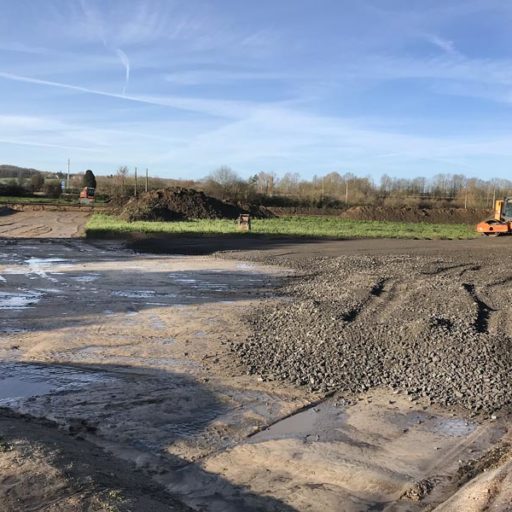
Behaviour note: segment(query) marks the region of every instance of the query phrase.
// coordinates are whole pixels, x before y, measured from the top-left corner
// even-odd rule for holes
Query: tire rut
[[[381,298],[382,294],[387,292],[387,285],[389,281],[389,278],[385,278],[377,281],[371,288],[367,295],[358,305],[341,316],[342,320],[347,323],[351,323],[355,321],[365,312],[371,307],[375,300]]]
[[[475,320],[473,324],[475,330],[479,333],[489,333],[489,326],[492,314],[496,312],[497,310],[491,307],[485,302],[481,299],[477,292],[474,284],[467,283],[463,283],[462,286],[466,291],[469,295],[475,304],[477,308],[476,316]]]

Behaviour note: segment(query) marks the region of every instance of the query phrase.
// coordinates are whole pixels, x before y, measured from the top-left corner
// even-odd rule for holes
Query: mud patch
[[[425,503],[437,489],[452,483],[449,475],[457,471],[460,459],[466,459],[472,453],[482,453],[494,440],[503,434],[499,427],[466,422],[442,412],[426,412],[419,404],[413,405],[404,396],[397,396],[385,390],[377,390],[359,397],[352,405],[340,395],[291,416],[250,437],[247,441],[226,452],[209,459],[205,464],[207,470],[219,472],[237,485],[249,485],[259,492],[267,492],[291,505],[296,510],[321,511],[342,509],[351,512],[367,510],[399,510],[416,511],[415,502]]]

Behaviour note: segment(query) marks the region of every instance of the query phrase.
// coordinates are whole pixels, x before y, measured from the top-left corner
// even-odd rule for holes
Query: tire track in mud
[[[482,299],[477,292],[475,284],[467,283],[462,283],[462,287],[470,296],[477,308],[476,315],[473,325],[477,333],[489,333],[489,327],[492,315],[498,310],[491,307],[485,302]]]
[[[433,278],[451,274],[461,277],[466,273],[480,270],[482,267],[469,264],[459,264],[440,267],[428,272],[419,272],[413,283],[398,280],[389,278],[378,280],[371,290],[368,298],[357,313],[353,316],[352,321],[362,315],[364,309],[368,309],[365,313],[365,320],[372,322],[386,322],[394,315],[398,314],[403,309],[405,304],[413,303],[418,295],[431,287]],[[348,313],[349,317],[351,313],[355,313],[358,308],[354,308],[354,310]],[[372,296],[380,300],[370,300]]]
[[[347,323],[351,323],[357,320],[361,314],[371,308],[374,303],[376,299],[380,298],[382,294],[386,292],[386,286],[389,281],[388,277],[377,281],[371,288],[367,295],[359,304],[342,315],[341,319]]]
[[[10,216],[6,222],[2,223],[0,218],[0,236],[8,238],[74,238],[82,235],[90,212],[82,212],[32,211],[19,211]]]
[[[446,273],[450,272],[452,270],[456,270],[470,266],[467,264],[455,264],[457,265],[452,265],[443,267],[439,267],[431,271],[425,272],[426,271],[420,273],[423,275],[430,276],[435,276]]]
[[[21,229],[29,227],[29,225],[27,224],[10,223],[8,224],[3,224],[0,226],[13,226],[7,229],[2,229],[0,230],[0,234],[4,234],[7,233],[11,234],[12,232],[16,232],[20,230]]]
[[[38,237],[45,236],[52,232],[52,228],[48,226],[41,225],[39,226],[34,226],[27,230],[21,231],[18,232],[18,236],[25,237]]]

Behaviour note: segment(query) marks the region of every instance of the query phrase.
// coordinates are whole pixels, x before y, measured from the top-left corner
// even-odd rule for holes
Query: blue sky
[[[0,162],[46,169],[64,169],[70,156],[73,170],[93,169],[97,173],[113,172],[119,165],[150,167],[151,173],[167,177],[199,178],[224,164],[247,176],[259,171],[298,172],[305,177],[336,171],[378,177],[385,173],[400,177],[454,172],[485,178],[510,176],[512,149],[512,2],[501,0],[148,0],[0,0]]]

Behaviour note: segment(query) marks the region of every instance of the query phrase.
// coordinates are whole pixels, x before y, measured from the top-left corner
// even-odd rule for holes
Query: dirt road
[[[221,236],[217,237],[183,236],[175,237],[141,236],[130,241],[128,245],[136,250],[158,253],[173,254],[205,255],[220,251],[235,251],[242,257],[256,253],[262,258],[293,259],[299,261],[304,258],[313,257],[332,257],[358,255],[379,256],[402,254],[425,256],[457,257],[470,255],[476,258],[485,258],[490,253],[499,254],[500,251],[507,251],[512,245],[512,237],[494,238],[481,237],[469,240],[413,240],[393,239],[313,240],[306,238],[297,239],[259,236],[243,237]]]
[[[422,510],[483,510],[489,499],[482,491],[493,487],[494,506],[506,501],[510,473],[502,463],[508,452],[499,452],[480,461],[481,474],[471,462],[510,437],[506,417],[483,421],[381,388],[355,394],[313,392],[284,382],[247,374],[231,350],[232,342],[243,342],[251,333],[246,319],[261,302],[282,304],[288,297],[275,297],[276,288],[295,279],[295,272],[266,264],[270,252],[273,258],[303,258],[315,252],[356,250],[356,243],[288,244],[283,241],[255,255],[261,262],[246,261],[254,252],[228,258],[137,254],[116,242],[87,243],[77,238],[53,238],[80,229],[41,214],[39,222],[52,228],[52,238],[25,238],[24,226],[12,224],[9,233],[23,237],[0,240],[0,489],[0,501],[5,511],[35,510],[68,511],[102,510],[305,511]],[[361,251],[385,251],[385,242],[358,242]],[[421,251],[420,244],[406,242],[403,251]],[[506,246],[499,240],[490,243],[498,252]],[[475,254],[486,249],[481,241],[475,241]],[[182,252],[184,246],[173,240],[173,251]],[[462,492],[458,487],[476,475]],[[432,250],[428,242],[421,242],[424,251]]]
[[[69,209],[65,211],[47,211],[29,208],[25,211],[11,211],[6,213],[0,214],[0,237],[11,238],[69,238],[79,236],[83,234],[87,220],[91,213],[87,211],[81,211],[78,209]]]

